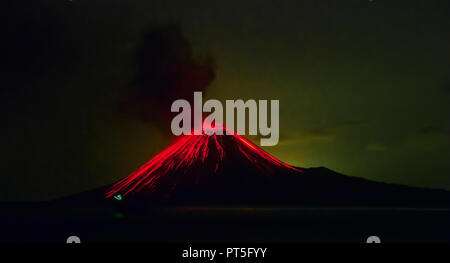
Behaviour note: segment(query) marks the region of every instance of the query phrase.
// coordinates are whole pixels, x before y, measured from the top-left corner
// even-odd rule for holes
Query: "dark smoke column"
[[[135,89],[127,100],[122,105],[122,109],[132,117],[146,121],[157,122],[169,135],[170,121],[173,116],[169,109],[173,101],[182,98],[193,102],[193,91],[200,91],[205,92],[208,85],[212,82],[215,76],[212,58],[200,59],[195,58],[191,46],[189,42],[182,33],[179,25],[170,25],[162,27],[152,28],[146,31],[142,34],[140,46],[136,53],[136,60],[137,72],[136,77],[132,84]]]

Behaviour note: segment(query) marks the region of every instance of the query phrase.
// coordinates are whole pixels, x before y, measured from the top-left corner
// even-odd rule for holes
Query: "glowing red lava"
[[[106,197],[109,198],[118,194],[125,196],[131,193],[140,191],[144,189],[152,191],[157,187],[156,183],[170,172],[179,171],[185,175],[187,170],[192,166],[197,165],[206,165],[206,162],[214,164],[213,174],[217,173],[221,168],[221,164],[227,154],[242,154],[242,159],[247,159],[253,166],[262,171],[272,167],[285,168],[300,171],[296,168],[289,165],[278,160],[261,149],[243,137],[233,132],[232,135],[216,135],[216,134],[208,135],[204,133],[206,129],[204,126],[202,135],[185,135],[176,142],[161,152],[130,175],[119,181],[107,190]],[[218,125],[206,128],[209,134],[211,134],[211,130],[222,129],[223,133],[230,130],[222,125]],[[231,146],[236,149],[228,150]],[[226,151],[225,147],[229,148]]]

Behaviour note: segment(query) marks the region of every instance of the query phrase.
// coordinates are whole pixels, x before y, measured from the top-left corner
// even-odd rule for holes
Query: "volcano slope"
[[[130,175],[107,187],[63,199],[67,201],[121,200],[125,203],[134,203],[154,205],[235,206],[323,206],[404,207],[448,207],[450,203],[450,192],[443,190],[416,188],[392,184],[381,183],[343,175],[322,167],[316,168],[297,168],[281,162],[246,139],[234,133],[230,135],[186,135],[161,152]]]

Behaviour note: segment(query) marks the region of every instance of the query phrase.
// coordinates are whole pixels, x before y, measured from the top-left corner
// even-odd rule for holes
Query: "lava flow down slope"
[[[450,193],[445,190],[427,189],[375,182],[360,178],[342,175],[323,167],[315,168],[297,168],[280,161],[241,136],[234,133],[230,135],[203,134],[199,135],[184,135],[173,144],[161,152],[130,175],[109,186],[79,195],[71,200],[90,200],[94,199],[112,200],[117,199],[125,203],[142,203],[154,205],[191,205],[272,206],[346,206],[421,207],[447,207],[450,203]],[[228,129],[222,127],[209,129]]]
[[[161,152],[133,173],[108,188],[106,192],[106,199],[120,194],[124,198],[142,198],[146,200],[168,200],[180,203],[207,203],[212,201],[225,204],[240,202],[257,201],[262,193],[269,195],[274,187],[277,180],[284,179],[295,176],[301,176],[302,171],[278,160],[241,136],[231,131],[232,135],[216,135],[214,131],[221,129],[224,134],[230,130],[222,126],[207,129],[210,135],[204,133],[200,135],[185,135],[173,144]]]

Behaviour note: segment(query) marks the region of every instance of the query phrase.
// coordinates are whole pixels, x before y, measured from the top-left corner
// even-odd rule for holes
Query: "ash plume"
[[[173,24],[160,27],[154,27],[146,30],[142,35],[140,45],[136,52],[136,61],[137,71],[135,79],[132,83],[133,90],[128,99],[121,104],[121,108],[129,117],[137,119],[157,123],[158,126],[168,133],[170,126],[170,121],[174,115],[170,111],[170,107],[173,101],[181,98],[193,102],[193,92],[198,91],[205,92],[207,88],[215,77],[213,60],[209,57],[203,58],[199,58],[194,55],[191,44],[184,36],[179,25]]]

